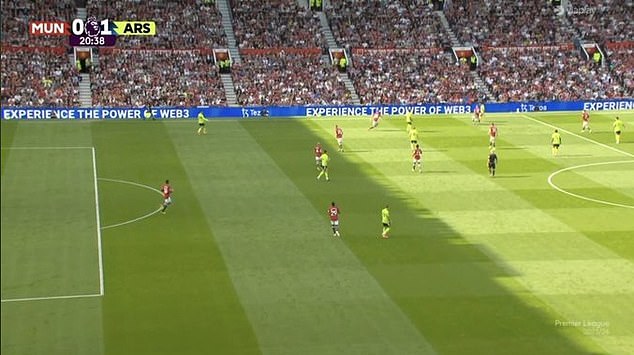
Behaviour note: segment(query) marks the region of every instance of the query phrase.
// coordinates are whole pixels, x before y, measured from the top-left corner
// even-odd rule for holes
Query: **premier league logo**
[[[90,37],[95,37],[99,35],[100,33],[100,25],[98,21],[97,21],[95,17],[89,17],[86,22],[85,25],[85,33]]]

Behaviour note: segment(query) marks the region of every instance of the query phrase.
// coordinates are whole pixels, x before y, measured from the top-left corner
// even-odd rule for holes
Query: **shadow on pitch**
[[[531,176],[527,175],[496,175],[495,178],[498,179],[504,179],[521,178],[527,178]]]
[[[342,232],[344,243],[409,319],[432,344],[438,353],[490,353],[493,346],[499,345],[499,338],[509,337],[509,345],[520,349],[529,349],[518,353],[532,354],[557,353],[592,354],[553,325],[553,315],[526,303],[525,297],[516,293],[523,290],[508,289],[508,283],[500,281],[522,275],[486,245],[479,244],[461,234],[436,210],[428,208],[426,198],[417,198],[393,184],[377,167],[367,161],[344,155],[332,171],[333,182],[327,185],[315,181],[315,170],[303,168],[307,159],[305,152],[306,143],[324,140],[300,121],[287,120],[274,127],[264,127],[248,122],[240,123],[313,206],[314,210],[323,214],[324,244],[330,242],[330,230],[325,208],[335,200],[344,213]],[[380,211],[388,202],[393,221],[392,237],[387,240],[381,238],[382,225]],[[450,170],[424,170],[422,175],[455,173]],[[311,258],[311,251],[300,248],[298,258]],[[473,339],[461,345],[456,345],[455,339]],[[529,175],[509,175],[505,178],[521,178]],[[341,292],[346,294],[348,285],[341,285]],[[549,341],[535,342],[536,338],[545,338]],[[472,170],[479,172],[483,168],[479,165]],[[271,216],[278,217],[277,212],[271,211]],[[514,333],[527,336],[515,337]],[[472,348],[477,342],[479,349]]]

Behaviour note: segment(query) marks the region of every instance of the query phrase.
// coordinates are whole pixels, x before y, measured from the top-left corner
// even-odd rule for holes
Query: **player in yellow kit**
[[[411,150],[415,150],[415,149],[418,144],[418,132],[415,126],[412,126],[410,131],[409,133],[409,137],[411,148]]]
[[[552,149],[552,153],[553,157],[558,155],[559,148],[562,142],[561,136],[557,129],[555,129],[555,130],[551,136]]]
[[[389,238],[389,233],[391,225],[391,220],[389,211],[389,207],[387,204],[382,210],[381,212],[383,229],[382,236],[382,238],[386,239]]]
[[[620,140],[622,132],[625,126],[625,124],[620,120],[618,116],[617,116],[613,124],[614,132],[615,136],[616,144],[620,144]]]
[[[327,150],[324,150],[322,155],[321,156],[321,171],[317,177],[317,180],[320,180],[321,176],[325,174],[326,181],[329,181],[328,167],[329,163],[329,156],[327,152]]]
[[[413,124],[413,114],[411,110],[407,110],[405,117],[407,125],[406,129],[409,134]]]
[[[199,127],[197,131],[198,136],[199,135],[203,134],[207,134],[206,126],[206,122],[208,122],[208,120],[204,115],[202,112],[200,112],[197,117],[198,119],[198,123]]]

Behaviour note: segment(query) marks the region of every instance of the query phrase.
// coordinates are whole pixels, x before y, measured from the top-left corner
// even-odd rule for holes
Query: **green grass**
[[[578,114],[487,115],[500,127],[498,177],[489,178],[485,165],[487,150],[486,123],[474,128],[466,116],[428,116],[415,118],[424,151],[424,174],[412,173],[403,117],[385,118],[376,130],[368,131],[369,119],[335,118],[210,121],[208,136],[195,136],[196,124],[190,121],[146,122],[2,122],[2,352],[9,354],[380,354],[565,354],[626,354],[634,352],[633,310],[634,298],[634,210],[581,199],[559,192],[548,184],[548,176],[561,169],[580,166],[553,176],[553,183],[569,192],[598,200],[634,206],[634,163],[597,165],[610,161],[634,161],[634,142],[627,128],[621,145],[615,146],[610,124],[614,113],[592,113],[593,134],[581,134]],[[97,284],[94,192],[90,150],[16,150],[8,147],[95,146],[98,180],[105,288],[104,297],[5,302],[13,298],[92,292]],[[311,148],[319,140],[331,154],[331,182],[317,181]],[[167,178],[173,183],[175,202],[166,215],[157,214],[116,227],[110,227],[154,212],[162,199],[154,190]],[[332,238],[325,210],[335,200],[342,210],[341,239]],[[392,239],[381,240],[380,209],[388,202],[393,218]],[[564,130],[560,157],[550,156],[550,124]],[[346,153],[337,153],[333,135],[335,123],[344,128]],[[634,113],[621,112],[621,119],[634,128]]]

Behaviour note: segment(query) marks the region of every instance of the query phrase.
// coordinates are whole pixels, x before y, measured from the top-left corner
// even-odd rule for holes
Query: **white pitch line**
[[[146,218],[150,217],[155,214],[161,211],[162,208],[158,208],[158,209],[149,213],[145,215],[134,219],[119,223],[111,225],[103,226],[101,229],[103,230],[117,227],[133,223]]]
[[[601,165],[616,164],[621,164],[634,163],[634,161],[614,161],[610,162],[603,162],[586,164],[569,167],[558,170],[554,172],[548,177],[548,181],[549,185],[558,191],[571,196],[581,199],[598,203],[619,207],[629,208],[634,209],[634,205],[628,205],[611,202],[592,198],[570,192],[559,187],[552,182],[553,178],[560,173],[567,171],[585,167]]]
[[[628,156],[634,158],[634,154],[632,154],[627,152],[594,140],[579,135],[567,130],[561,128],[540,120],[534,118],[524,114],[521,115],[521,116],[532,121],[558,130],[574,136],[583,140],[599,145],[603,147],[614,151]]]
[[[34,301],[51,300],[70,299],[85,298],[100,297],[104,294],[82,294],[80,295],[72,295],[60,296],[38,297],[23,298],[7,299],[3,299],[0,301],[1,303],[18,302]]]
[[[143,219],[147,218],[159,212],[160,212],[161,208],[158,209],[140,217],[112,225],[109,225],[101,227],[102,230],[121,226],[136,222]],[[146,185],[124,180],[113,179],[103,178],[98,178],[98,180],[127,184],[147,189],[158,193],[162,195],[161,191]]]
[[[1,147],[0,149],[5,150],[52,150],[77,149],[93,149],[93,147],[84,147],[80,146],[72,147],[74,146],[71,146],[67,147]]]
[[[101,225],[100,216],[99,199],[97,177],[96,154],[95,149],[96,148],[92,147],[92,156],[94,184],[95,206],[96,215],[97,231],[98,252],[99,274],[99,278],[100,286],[99,284],[100,295],[104,295],[105,289],[103,260],[102,247]]]

